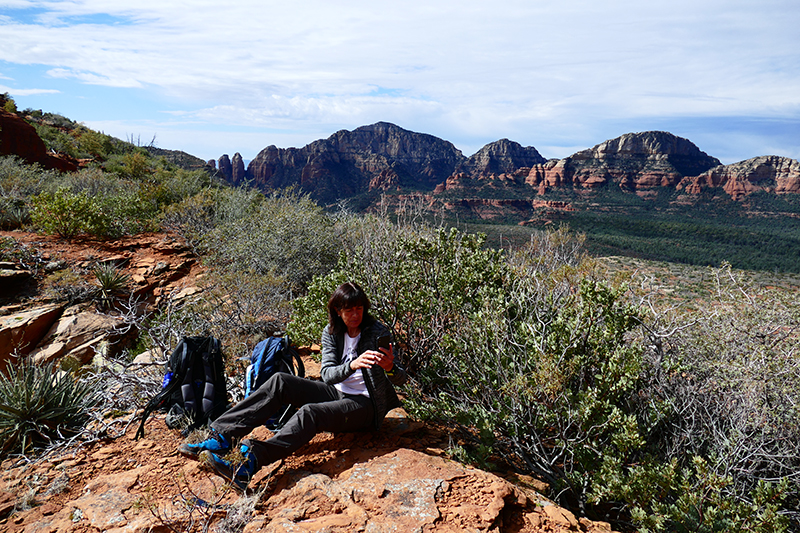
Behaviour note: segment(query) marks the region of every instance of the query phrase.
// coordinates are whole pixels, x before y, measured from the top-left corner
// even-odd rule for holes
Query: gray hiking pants
[[[347,432],[364,430],[373,426],[374,408],[371,399],[365,396],[346,395],[330,385],[284,373],[276,373],[249,396],[224,413],[211,424],[212,428],[234,442],[250,433],[252,429],[262,425],[284,405],[291,404],[299,409],[273,437],[266,441],[249,439],[242,442],[251,448],[259,468],[286,457],[308,442],[319,432]]]

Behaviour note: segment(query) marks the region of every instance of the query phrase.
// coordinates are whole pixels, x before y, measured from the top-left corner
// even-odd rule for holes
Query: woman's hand
[[[380,348],[379,351],[371,350],[366,351],[357,358],[351,361],[350,364],[351,369],[356,370],[360,368],[370,368],[375,364],[377,364],[385,370],[390,371],[393,367],[393,354],[391,346],[390,348]]]

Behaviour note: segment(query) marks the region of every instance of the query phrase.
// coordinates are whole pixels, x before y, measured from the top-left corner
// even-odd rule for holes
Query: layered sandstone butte
[[[270,146],[261,151],[247,167],[246,176],[256,188],[270,190],[298,185],[318,201],[328,203],[374,190],[386,190],[401,187],[430,190],[446,179],[465,158],[461,152],[450,143],[430,135],[412,132],[386,122],[381,122],[351,131],[341,130],[327,139],[315,141],[305,147],[284,149]]]
[[[513,187],[524,186],[525,179],[532,167],[546,163],[546,159],[533,147],[524,147],[517,143],[504,138],[486,145],[464,162],[458,166],[455,173],[437,186],[433,193],[438,194],[446,191],[459,194],[468,194],[485,188],[502,189]]]
[[[685,178],[677,185],[679,190],[683,189],[688,194],[700,194],[705,188],[721,188],[735,200],[739,200],[748,195],[755,192],[762,192],[782,194],[789,193],[800,193],[800,162],[789,158],[777,156],[760,156],[729,165],[718,166],[699,175]]]
[[[719,165],[719,160],[708,155],[688,140],[666,132],[651,131],[626,134],[614,139],[606,141],[592,148],[578,152],[562,160],[552,161],[533,167],[526,180],[527,184],[542,191],[549,187],[571,187],[589,189],[614,185],[626,191],[641,193],[661,187],[675,187],[684,177],[697,175]]]

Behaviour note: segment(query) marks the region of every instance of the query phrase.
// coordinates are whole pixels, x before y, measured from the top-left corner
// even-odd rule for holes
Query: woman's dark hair
[[[364,310],[362,321],[359,327],[362,331],[373,323],[374,319],[370,314],[371,304],[369,299],[365,293],[359,285],[353,282],[346,282],[338,287],[331,296],[327,305],[329,319],[330,333],[337,334],[347,330],[342,318],[338,315],[338,311],[358,306],[362,306]]]

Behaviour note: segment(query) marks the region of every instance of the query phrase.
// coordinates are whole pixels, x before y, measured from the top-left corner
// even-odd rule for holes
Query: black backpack
[[[288,337],[273,336],[259,342],[255,347],[250,358],[250,364],[245,373],[245,398],[262,385],[273,375],[277,372],[283,372],[295,375],[299,377],[305,377],[304,365],[297,351],[291,344]],[[290,404],[281,407],[276,415],[264,423],[270,429],[281,428],[295,410]]]
[[[209,336],[189,336],[182,339],[171,354],[160,392],[150,400],[144,409],[140,425],[135,437],[137,439],[144,436],[144,426],[147,419],[154,410],[179,406],[191,422],[187,433],[215,419],[227,409],[228,402],[224,368],[224,360],[219,339]]]

